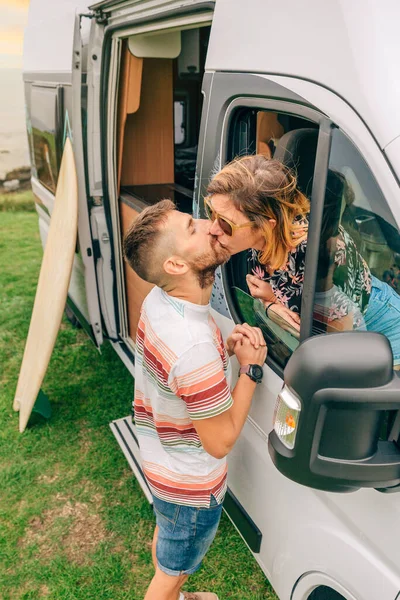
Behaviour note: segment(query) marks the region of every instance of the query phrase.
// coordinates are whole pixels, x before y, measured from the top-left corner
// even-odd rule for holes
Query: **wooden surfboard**
[[[45,247],[27,339],[13,406],[15,410],[19,410],[19,428],[21,433],[25,430],[41,386],[53,350],[66,302],[76,245],[78,218],[78,197],[77,178],[73,150],[69,137],[65,143],[47,241]]]

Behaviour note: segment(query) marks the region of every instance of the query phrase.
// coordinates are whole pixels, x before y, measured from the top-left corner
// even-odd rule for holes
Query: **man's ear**
[[[174,255],[165,260],[163,264],[163,271],[169,275],[183,275],[189,271],[189,267],[186,261],[178,256]]]

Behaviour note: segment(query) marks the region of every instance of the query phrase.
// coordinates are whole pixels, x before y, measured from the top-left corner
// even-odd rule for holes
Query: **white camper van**
[[[400,432],[400,381],[385,334],[354,331],[316,335],[313,319],[326,186],[330,171],[338,172],[352,191],[350,200],[338,195],[340,225],[349,232],[373,275],[400,292],[400,107],[399,38],[400,4],[397,0],[285,0],[105,0],[88,7],[87,0],[31,0],[24,52],[24,75],[33,187],[42,242],[46,243],[63,145],[68,136],[72,141],[78,174],[79,198],[78,240],[67,302],[68,315],[81,323],[99,349],[107,339],[131,373],[135,373],[135,335],[141,303],[150,289],[122,260],[121,240],[130,222],[146,206],[169,196],[181,211],[204,216],[203,193],[212,173],[236,155],[266,151],[297,170],[300,189],[310,197],[311,207],[299,340],[270,320],[248,294],[246,256],[238,253],[217,275],[212,301],[213,314],[224,335],[238,322],[247,321],[261,326],[269,347],[264,373],[243,432],[229,458],[229,490],[224,507],[281,600],[394,600],[400,597]],[[133,417],[123,415],[110,426],[147,498],[152,499],[142,476]],[[390,325],[400,332],[400,314]]]

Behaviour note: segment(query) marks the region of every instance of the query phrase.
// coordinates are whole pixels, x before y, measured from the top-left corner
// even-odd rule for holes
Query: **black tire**
[[[73,327],[77,329],[81,329],[83,327],[82,326],[72,310],[68,304],[66,304],[64,312],[67,319]]]
[[[331,588],[326,586],[319,586],[308,596],[308,600],[346,600],[342,595]]]

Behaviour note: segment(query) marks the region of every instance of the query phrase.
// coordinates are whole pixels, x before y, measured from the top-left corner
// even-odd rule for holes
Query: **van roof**
[[[216,0],[214,17],[206,65],[206,70],[218,70],[282,75],[310,81],[329,89],[340,96],[358,112],[383,148],[400,135],[400,70],[398,64],[400,56],[400,37],[397,30],[400,19],[400,1],[393,0],[283,0]],[[63,73],[70,78],[72,63],[72,46],[75,12],[87,10],[88,0],[57,0],[57,6],[49,7],[47,0],[31,0],[28,23],[24,43],[24,72]]]
[[[217,0],[206,66],[206,70],[216,70],[269,73],[305,79],[330,89],[343,98],[359,113],[383,148],[400,134],[400,71],[399,67],[400,49],[400,37],[397,30],[400,19],[400,2],[393,0],[300,0]]]

